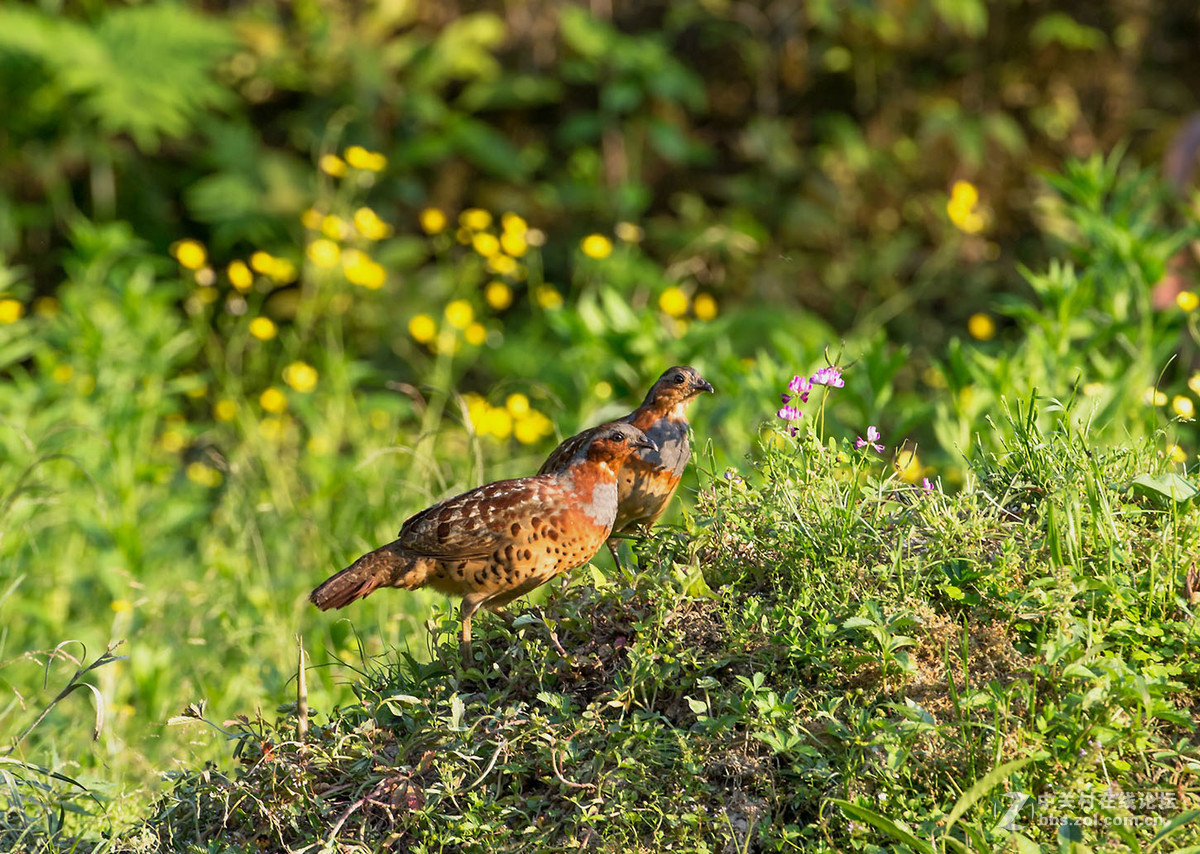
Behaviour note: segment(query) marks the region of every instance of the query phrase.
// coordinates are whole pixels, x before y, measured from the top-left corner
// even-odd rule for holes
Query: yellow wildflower
[[[582,240],[580,245],[581,249],[586,256],[597,260],[606,258],[612,253],[613,247],[611,240],[603,235],[596,233],[589,235]]]
[[[520,266],[514,258],[508,255],[500,254],[496,254],[487,259],[487,267],[489,271],[497,275],[512,276],[520,271]]]
[[[0,324],[11,324],[16,322],[22,318],[25,310],[23,305],[20,301],[10,298],[0,299]]]
[[[1171,444],[1166,450],[1167,457],[1176,463],[1182,463],[1186,461],[1187,456],[1183,449],[1177,444]]]
[[[1200,303],[1200,297],[1193,291],[1181,291],[1176,298],[1176,302],[1180,309],[1189,313],[1196,310]]]
[[[490,226],[493,220],[492,215],[486,210],[479,208],[470,208],[461,212],[458,219],[461,226],[474,231],[482,231]]]
[[[975,313],[970,316],[967,321],[967,329],[970,335],[977,340],[986,341],[991,339],[995,336],[996,330],[996,325],[993,319],[987,313]]]
[[[513,434],[517,441],[523,444],[532,444],[537,442],[543,437],[549,435],[553,432],[553,426],[549,418],[540,412],[531,410],[526,416],[516,419],[514,425]]]
[[[491,308],[498,311],[505,309],[511,305],[513,298],[513,294],[512,290],[506,283],[493,280],[486,285],[484,295],[486,301]]]
[[[978,191],[974,185],[969,182],[961,180],[952,185],[951,195],[947,205],[947,213],[952,223],[961,230],[971,235],[982,231],[986,224],[982,214],[975,210],[979,200]]]
[[[240,260],[235,260],[228,265],[227,270],[227,276],[231,284],[239,291],[244,293],[250,290],[254,282],[254,276],[246,263]]]
[[[525,235],[526,242],[531,246],[536,247],[540,247],[544,245],[546,241],[546,234],[540,229],[534,228],[530,228]]]
[[[369,151],[362,146],[354,145],[345,150],[344,157],[347,164],[353,168],[368,171],[378,172],[386,168],[387,162],[386,158],[383,154]]]
[[[915,451],[908,449],[901,449],[897,455],[893,464],[895,469],[902,479],[909,483],[916,482],[922,475],[922,465]]]
[[[221,399],[214,404],[213,411],[214,418],[220,422],[228,422],[234,420],[237,414],[237,407],[235,401],[228,399]]]
[[[274,257],[264,251],[260,250],[253,253],[249,258],[250,267],[255,271],[262,274],[267,275],[272,268],[275,261]]]
[[[497,407],[489,407],[485,413],[479,432],[485,435],[493,435],[500,439],[506,439],[512,434],[513,420],[511,415],[505,408]]]
[[[162,449],[168,453],[177,453],[185,447],[186,443],[186,438],[180,430],[168,429],[160,438],[159,443]]]
[[[705,321],[711,321],[718,315],[718,305],[714,297],[705,293],[697,295],[693,301],[693,313],[698,320]]]
[[[365,238],[372,241],[382,240],[391,234],[391,227],[386,223],[369,207],[359,207],[353,215],[354,228]]]
[[[341,252],[339,246],[331,240],[324,238],[320,238],[309,243],[306,252],[307,257],[315,266],[328,269],[338,265]]]
[[[340,217],[334,214],[330,214],[323,217],[320,226],[321,233],[332,240],[339,240],[348,236],[348,229],[345,221]]]
[[[73,378],[73,367],[68,364],[60,364],[54,368],[51,375],[53,380],[61,384],[66,384]]]
[[[277,388],[273,386],[264,390],[259,397],[260,406],[266,411],[273,414],[278,414],[283,412],[287,407],[287,400],[285,395]]]
[[[444,316],[447,322],[451,327],[461,330],[470,325],[474,318],[474,313],[471,305],[466,299],[456,299],[447,304],[444,310]]]
[[[177,259],[181,266],[191,270],[200,270],[207,262],[207,254],[203,245],[194,239],[185,239],[173,243],[170,248],[172,255]]]
[[[473,322],[464,330],[463,337],[470,344],[474,346],[481,346],[487,341],[487,329],[480,322]]]
[[[527,232],[528,226],[525,220],[517,214],[511,212],[507,212],[502,215],[500,220],[502,229],[505,232],[511,233],[522,236]]]
[[[665,313],[672,317],[681,317],[687,312],[689,300],[686,294],[678,286],[673,286],[666,289],[660,296],[658,302],[659,308]]]
[[[429,314],[417,314],[409,321],[408,330],[411,336],[420,343],[426,344],[433,340],[437,331],[434,319]]]
[[[1188,387],[1195,395],[1200,396],[1200,370],[1191,375],[1187,382]]]
[[[504,252],[513,257],[522,257],[526,252],[528,247],[523,232],[520,233],[506,230],[502,233],[499,241],[500,245]]]
[[[964,207],[969,209],[978,203],[979,197],[977,188],[970,182],[963,180],[958,180],[952,185],[951,196],[951,203]]]
[[[593,388],[593,392],[598,399],[604,400],[610,398],[613,393],[612,385],[606,381],[598,381]]]
[[[528,414],[531,410],[530,401],[526,395],[520,392],[511,394],[506,398],[505,407],[512,416],[519,418]]]
[[[542,308],[552,310],[561,308],[564,303],[563,297],[559,291],[552,286],[546,285],[537,288],[535,296],[537,302]]]
[[[1081,390],[1085,397],[1097,397],[1101,395],[1105,392],[1106,388],[1105,384],[1098,381],[1085,383]]]
[[[281,284],[286,284],[295,280],[298,275],[297,267],[289,260],[282,258],[274,258],[267,274],[275,282]]]
[[[318,372],[310,365],[302,361],[296,361],[283,368],[282,377],[285,383],[298,392],[303,393],[310,393],[315,387],[318,380]]]
[[[492,234],[485,232],[473,234],[472,241],[472,246],[478,254],[486,258],[490,258],[498,253],[500,249],[500,241]]]
[[[249,260],[249,265],[254,271],[268,276],[278,283],[285,284],[294,280],[297,274],[296,266],[284,258],[277,258],[264,251],[259,250],[253,253]]]
[[[614,231],[617,237],[624,242],[631,243],[638,243],[644,238],[644,232],[642,228],[634,223],[626,222],[619,222],[614,226]]]
[[[467,393],[463,397],[467,412],[468,427],[478,432],[478,426],[480,425],[488,407],[488,404],[484,398],[475,393]]]
[[[419,215],[419,222],[422,229],[428,234],[433,235],[441,233],[447,227],[447,218],[444,212],[439,209],[430,207],[421,211]]]
[[[310,230],[316,230],[320,228],[324,219],[324,215],[319,211],[314,208],[308,208],[301,215],[300,220],[303,226]]]
[[[1142,398],[1143,402],[1149,405],[1163,406],[1167,404],[1168,400],[1166,393],[1153,387],[1148,387],[1143,393]]]
[[[329,153],[321,156],[318,162],[318,166],[320,170],[333,177],[338,178],[343,177],[347,171],[347,163],[335,154]]]
[[[210,488],[214,488],[222,483],[222,476],[219,470],[199,461],[193,461],[186,467],[186,474],[189,480],[198,485]]]
[[[1174,411],[1180,418],[1187,419],[1193,419],[1195,412],[1195,407],[1191,399],[1182,395],[1176,395],[1172,401],[1172,407]]]
[[[116,613],[124,613],[132,610],[133,606],[129,600],[121,598],[113,600],[110,604],[110,609]]]
[[[252,335],[260,340],[265,341],[275,338],[277,334],[277,328],[275,323],[269,318],[263,316],[259,316],[252,319],[249,324],[249,330]]]
[[[373,290],[381,288],[386,283],[386,270],[379,264],[370,258],[367,254],[355,249],[349,249],[342,253],[343,272],[349,282]]]

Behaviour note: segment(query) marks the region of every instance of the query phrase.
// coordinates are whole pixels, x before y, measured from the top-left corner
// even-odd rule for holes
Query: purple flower
[[[812,386],[812,381],[808,378],[800,376],[794,376],[792,380],[789,382],[788,389],[792,394],[799,395],[803,402],[807,402]]]
[[[880,434],[875,426],[871,424],[867,431],[867,438],[858,437],[855,446],[857,448],[870,447],[876,451],[881,453],[884,449],[883,444],[879,443]]]
[[[922,487],[926,494],[934,492],[934,486],[932,482],[926,477],[922,480]]]
[[[785,420],[792,421],[800,419],[803,415],[802,411],[799,408],[791,406],[785,406],[777,411],[777,417]]]
[[[844,387],[844,381],[842,378],[841,370],[835,366],[829,366],[817,370],[812,376],[811,381],[813,385],[824,385],[835,388],[839,388]]]

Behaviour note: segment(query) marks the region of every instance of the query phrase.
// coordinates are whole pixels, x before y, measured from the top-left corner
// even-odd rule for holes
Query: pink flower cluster
[[[783,406],[777,411],[777,417],[789,422],[798,421],[803,415],[803,411],[793,402],[807,403],[814,386],[822,385],[834,388],[845,387],[840,369],[834,366],[820,368],[809,377],[794,376],[788,385],[788,391],[781,394]],[[794,425],[789,425],[789,430],[792,435],[796,435],[797,429]]]

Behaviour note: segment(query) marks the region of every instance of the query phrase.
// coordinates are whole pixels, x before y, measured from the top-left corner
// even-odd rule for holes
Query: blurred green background
[[[445,601],[429,594],[373,597],[346,620],[315,614],[304,597],[328,573],[391,536],[410,512],[482,481],[532,472],[560,436],[630,409],[667,365],[693,363],[718,389],[693,407],[699,478],[746,463],[789,378],[836,359],[847,369],[847,388],[830,407],[828,429],[852,433],[877,423],[903,477],[958,483],[999,400],[1039,393],[1077,411],[1080,427],[1114,440],[1161,432],[1165,458],[1195,464],[1196,300],[1191,290],[1192,189],[1157,166],[1172,150],[1185,166],[1196,158],[1179,135],[1198,104],[1200,12],[1189,4],[930,0],[771,2],[356,2],[122,3],[10,2],[0,9],[0,671],[13,700],[0,700],[0,731],[16,735],[39,709],[44,652],[71,638],[86,642],[88,658],[119,638],[129,659],[96,672],[109,720],[93,748],[80,693],[19,746],[25,756],[101,786],[148,786],[174,760],[221,754],[220,742],[163,725],[187,703],[207,699],[215,719],[288,700],[298,632],[318,663],[425,641],[424,620]],[[311,677],[314,708],[349,697],[344,671],[324,667]],[[1172,274],[1179,287],[1155,307],[1152,289]],[[60,685],[73,668],[59,660],[49,674]]]

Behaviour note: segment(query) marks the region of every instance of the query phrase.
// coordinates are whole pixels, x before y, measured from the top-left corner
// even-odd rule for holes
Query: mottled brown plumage
[[[444,593],[463,597],[461,609],[463,643],[469,647],[471,617],[481,606],[500,614],[504,605],[558,575],[587,562],[605,542],[617,517],[617,478],[621,466],[632,453],[653,451],[655,447],[639,428],[617,423],[593,435],[555,472],[487,484],[440,503],[409,518],[401,528],[398,539],[363,556],[316,588],[309,598],[319,609],[341,608],[381,587],[412,589],[429,586]]]
[[[678,485],[691,454],[688,438],[689,425],[686,414],[687,405],[702,392],[714,392],[713,387],[691,367],[675,366],[664,372],[651,388],[642,404],[627,416],[585,431],[563,441],[550,455],[540,469],[539,474],[554,472],[566,465],[598,433],[617,423],[631,424],[644,432],[657,447],[639,451],[622,465],[618,482],[618,511],[613,531],[618,533],[637,528],[650,529],[664,512]],[[611,541],[609,547],[617,561],[616,548]]]

